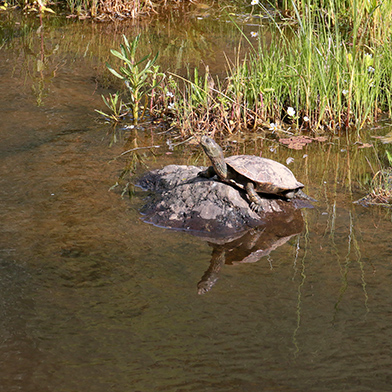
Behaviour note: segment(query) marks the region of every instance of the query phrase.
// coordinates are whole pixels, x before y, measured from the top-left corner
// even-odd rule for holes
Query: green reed
[[[297,23],[294,28],[276,30],[272,44],[266,49],[260,45],[258,53],[250,56],[249,64],[244,65],[248,71],[248,85],[253,86],[252,90],[262,92],[264,105],[268,108],[269,114],[279,118],[279,113],[273,113],[274,102],[284,109],[284,105],[293,107],[304,117],[309,118],[312,124],[312,128],[325,130],[334,128],[337,124],[346,128],[352,127],[361,128],[366,122],[376,119],[379,110],[390,110],[389,86],[385,85],[385,71],[391,69],[389,45],[376,46],[369,41],[368,20],[353,19],[350,34],[345,34],[332,18],[325,19],[320,10],[315,12],[309,4],[305,4],[303,9],[297,12]],[[328,15],[335,15],[332,3]],[[243,69],[235,69],[234,74],[242,73]],[[350,35],[355,38],[350,40]],[[253,96],[254,101],[258,98]]]
[[[112,54],[120,60],[122,65],[118,68],[108,65],[109,71],[125,82],[129,103],[107,99],[104,104],[112,105],[114,117],[119,118],[120,112],[116,114],[116,104],[121,102],[122,108],[131,110],[135,123],[147,108],[154,115],[168,116],[170,123],[180,129],[183,134],[209,131],[232,133],[237,131],[264,130],[296,133],[305,130],[320,133],[350,130],[358,133],[368,123],[377,120],[381,114],[392,112],[392,57],[391,40],[392,0],[381,4],[365,3],[361,0],[350,0],[351,7],[348,12],[339,1],[331,0],[314,4],[307,0],[298,3],[290,2],[292,16],[289,21],[277,11],[274,18],[270,17],[271,42],[266,42],[261,37],[244,58],[239,57],[231,64],[228,60],[227,75],[223,80],[211,76],[207,66],[203,75],[197,68],[185,78],[181,77],[168,78],[162,83],[164,76],[156,65],[157,55],[151,60],[146,56],[139,60],[136,55],[139,36],[129,43],[125,37],[119,51],[111,50]],[[255,5],[252,9],[257,12],[259,5]],[[244,38],[249,42],[249,38],[242,33]]]
[[[197,121],[204,117],[215,118],[215,128],[227,131],[252,129],[262,126],[283,128],[286,122],[293,130],[310,129],[316,132],[334,131],[338,129],[352,129],[358,131],[367,123],[377,120],[381,113],[391,113],[391,90],[392,54],[390,40],[392,30],[390,21],[385,15],[391,16],[391,3],[375,4],[373,8],[360,1],[353,0],[351,6],[357,9],[344,14],[340,5],[331,0],[321,9],[316,7],[308,1],[300,2],[298,9],[292,1],[293,17],[289,25],[279,22],[279,16],[272,21],[272,42],[268,44],[261,39],[245,59],[237,61],[229,67],[228,75],[225,82],[217,82],[221,89],[215,88],[208,101],[197,101]],[[188,103],[183,106],[193,107],[194,95],[182,94],[183,99]],[[211,102],[226,102],[220,107],[212,106]],[[182,120],[181,116],[177,119],[182,126]],[[195,77],[191,83],[197,83]],[[230,127],[230,122],[236,126]]]

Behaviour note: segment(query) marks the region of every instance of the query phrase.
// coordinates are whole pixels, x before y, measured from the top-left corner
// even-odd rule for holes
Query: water
[[[108,49],[94,47],[97,27],[66,25],[47,31],[47,45],[52,48],[61,47],[49,60],[49,70],[42,79],[35,68],[39,54],[39,36],[32,34],[13,40],[13,47],[0,50],[1,115],[0,137],[1,197],[0,222],[0,391],[53,392],[95,391],[226,391],[390,391],[392,382],[392,314],[391,215],[389,210],[352,205],[352,200],[362,195],[359,187],[370,174],[365,158],[372,156],[373,150],[350,150],[350,156],[336,139],[333,145],[313,145],[305,153],[281,149],[279,159],[294,156],[294,170],[311,195],[319,199],[314,209],[303,210],[304,229],[257,262],[222,266],[217,284],[205,295],[197,295],[197,283],[209,265],[212,249],[205,241],[188,234],[150,226],[141,221],[139,212],[145,194],[139,189],[131,201],[120,198],[121,188],[109,191],[123,168],[124,160],[111,161],[125,149],[127,138],[136,136],[128,132],[111,148],[107,126],[96,121],[94,108],[102,108],[100,94],[104,92],[98,59],[107,55]],[[155,157],[147,156],[150,168],[190,161],[188,150],[172,153],[162,146]],[[138,133],[139,144],[166,144],[153,130]],[[64,38],[77,33],[84,36],[94,50],[82,50]],[[26,53],[26,45],[35,55]],[[24,72],[22,65],[28,66],[29,72]]]

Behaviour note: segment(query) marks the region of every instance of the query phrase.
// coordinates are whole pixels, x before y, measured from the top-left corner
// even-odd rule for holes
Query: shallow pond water
[[[205,163],[205,159],[180,150],[170,151],[157,130],[139,131],[138,136],[128,131],[112,147],[108,126],[96,121],[95,108],[102,108],[100,94],[104,92],[98,60],[108,54],[108,47],[100,48],[94,43],[115,35],[97,33],[97,26],[84,27],[66,24],[48,31],[46,43],[53,53],[48,61],[51,71],[43,76],[36,70],[38,37],[35,33],[12,37],[13,44],[0,50],[1,116],[0,135],[1,200],[0,219],[0,391],[143,391],[390,391],[392,382],[392,270],[391,215],[388,210],[355,205],[351,202],[365,193],[358,186],[370,176],[366,160],[374,151],[349,149],[338,141],[331,145],[311,145],[306,152],[294,152],[281,145],[277,154],[267,148],[262,152],[283,162],[290,156],[296,158],[291,168],[307,186],[307,192],[319,200],[313,209],[303,209],[303,231],[289,238],[257,262],[224,265],[215,287],[204,295],[198,295],[196,285],[210,263],[212,248],[206,241],[186,233],[159,228],[142,223],[140,211],[145,193],[137,188],[133,199],[120,198],[120,188],[109,191],[122,171],[124,162],[112,159],[124,151],[125,139],[137,137],[140,145],[161,145],[154,158],[147,156],[149,168],[157,168],[172,163]],[[94,51],[70,43],[63,38],[72,35],[86,37]],[[263,146],[258,141],[248,145],[248,153]]]

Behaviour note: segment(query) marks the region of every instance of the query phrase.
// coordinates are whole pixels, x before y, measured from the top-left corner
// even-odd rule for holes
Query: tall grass
[[[188,77],[166,78],[159,91],[143,81],[143,89],[154,91],[149,107],[152,114],[167,115],[172,123],[185,135],[197,132],[219,132],[228,133],[253,130],[283,131],[295,134],[303,131],[317,133],[353,131],[359,136],[360,131],[367,123],[375,121],[383,114],[390,114],[392,110],[392,50],[391,46],[392,28],[392,0],[377,4],[367,0],[351,0],[341,1],[333,0],[314,2],[304,0],[290,3],[292,19],[287,24],[287,17],[277,11],[270,18],[272,38],[268,43],[261,37],[244,58],[239,57],[233,62],[227,61],[227,76],[222,80],[212,76],[207,67],[203,75],[197,69],[189,73]],[[138,101],[132,118],[137,119],[139,110],[142,106],[141,101]],[[126,79],[132,79],[132,69]],[[347,3],[349,8],[341,7]],[[245,40],[250,40],[242,33]]]
[[[293,130],[310,129],[317,133],[345,129],[360,130],[366,123],[374,121],[383,113],[391,113],[391,75],[392,71],[391,28],[391,2],[376,4],[371,8],[367,2],[353,0],[350,4],[350,13],[342,12],[341,3],[330,0],[323,8],[318,8],[309,1],[299,2],[299,8],[291,1],[295,22],[285,26],[274,19],[271,27],[273,31],[272,41],[269,45],[261,39],[246,58],[230,65],[226,82],[215,82],[221,87],[209,92],[195,79],[190,82],[191,87],[177,94],[183,99],[182,108],[194,107],[194,95],[191,91],[197,85],[199,90],[210,95],[208,102],[199,100],[197,104],[197,124],[207,119],[210,127],[230,132],[252,128],[266,127]],[[178,119],[182,129],[189,123],[189,113],[183,118],[180,113]]]

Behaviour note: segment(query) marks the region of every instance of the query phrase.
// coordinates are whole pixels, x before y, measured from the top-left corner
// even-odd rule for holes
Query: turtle
[[[221,147],[211,138],[207,136],[201,136],[200,143],[206,154],[210,158],[212,165],[205,170],[198,173],[199,177],[211,178],[217,175],[221,181],[238,186],[246,191],[250,202],[250,208],[254,211],[258,213],[263,210],[262,201],[258,193],[273,195],[283,198],[289,201],[294,198],[300,198],[313,201],[315,200],[306,195],[302,190],[305,185],[298,181],[290,169],[278,162],[271,159],[250,155],[236,155],[225,158]]]

